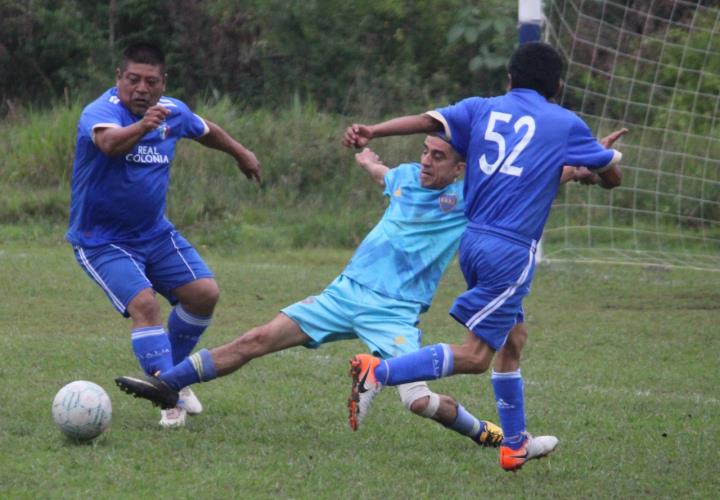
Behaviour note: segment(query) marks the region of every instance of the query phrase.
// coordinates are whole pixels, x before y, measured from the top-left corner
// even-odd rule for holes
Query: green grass
[[[157,411],[144,401],[134,400],[113,387],[113,376],[138,372],[129,344],[129,323],[115,313],[101,292],[79,269],[68,246],[12,243],[2,245],[0,260],[4,283],[0,290],[0,446],[0,498],[31,498],[92,496],[130,498],[169,497],[317,498],[475,498],[485,495],[497,498],[679,497],[714,498],[720,488],[717,467],[720,446],[719,351],[720,274],[638,267],[540,265],[526,308],[530,338],[524,358],[529,429],[536,433],[555,433],[561,440],[559,451],[548,459],[529,464],[518,475],[500,471],[495,450],[481,450],[466,439],[406,412],[393,389],[381,392],[363,429],[351,434],[345,422],[345,401],[348,391],[347,358],[364,347],[357,341],[335,343],[313,351],[297,348],[256,360],[234,375],[196,388],[207,410],[181,430],[160,430]],[[349,251],[309,249],[268,253],[205,253],[224,292],[213,323],[201,345],[212,346],[229,340],[243,330],[271,319],[279,308],[318,291],[336,275],[349,257]],[[62,385],[74,379],[90,379],[105,387],[114,403],[111,430],[90,445],[77,445],[65,439],[50,421],[51,398]],[[433,308],[422,320],[427,342],[460,341],[465,333],[445,314],[455,294],[464,286],[454,264],[441,286]],[[452,394],[477,416],[497,419],[488,375],[454,377],[431,383],[437,391]]]

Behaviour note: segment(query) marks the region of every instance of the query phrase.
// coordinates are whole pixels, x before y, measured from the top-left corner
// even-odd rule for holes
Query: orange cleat
[[[505,470],[514,472],[518,470],[529,460],[543,458],[552,452],[560,441],[554,436],[543,436],[533,437],[527,433],[527,438],[521,447],[516,450],[504,445],[500,447],[500,466]]]
[[[350,397],[348,398],[349,424],[353,431],[357,430],[367,414],[372,401],[377,394],[381,391],[382,386],[377,380],[374,374],[374,370],[380,364],[380,359],[367,354],[360,354],[353,357],[350,361],[350,375],[352,379],[352,385]]]

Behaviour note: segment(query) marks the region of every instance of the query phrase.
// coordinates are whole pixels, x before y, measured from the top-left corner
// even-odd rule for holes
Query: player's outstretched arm
[[[378,155],[369,148],[364,148],[362,152],[355,154],[355,159],[358,165],[364,169],[375,182],[381,186],[385,186],[384,178],[389,169],[387,166],[382,163]]]
[[[419,133],[428,133],[442,130],[442,124],[427,114],[411,115],[395,118],[373,125],[353,124],[346,129],[342,142],[347,147],[354,147],[359,148],[367,146],[370,140],[375,138],[399,135],[407,135]]]
[[[620,185],[622,181],[622,173],[619,167],[619,161],[605,171],[598,173],[592,171],[584,167],[577,168],[565,166],[561,178],[561,183],[573,181],[588,185],[596,184],[605,189],[611,189]],[[630,131],[626,128],[622,128],[613,132],[599,141],[605,148],[611,148],[617,140]]]
[[[129,152],[141,139],[144,135],[160,126],[165,119],[170,114],[170,110],[160,105],[154,105],[146,110],[142,119],[126,127],[109,127],[96,129],[94,132],[93,141],[98,148],[107,156],[118,156]]]
[[[205,120],[209,128],[209,132],[196,140],[206,147],[222,151],[233,157],[236,161],[243,174],[250,180],[256,180],[259,185],[262,181],[261,174],[261,165],[255,154],[233,138],[223,129],[218,125],[206,119]]]

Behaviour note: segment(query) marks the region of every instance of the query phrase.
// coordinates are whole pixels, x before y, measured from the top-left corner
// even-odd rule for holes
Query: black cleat
[[[179,398],[179,392],[174,390],[160,379],[153,377],[140,377],[122,376],[115,379],[116,385],[125,392],[134,396],[150,400],[154,405],[158,406],[162,409],[170,409],[177,406]]]

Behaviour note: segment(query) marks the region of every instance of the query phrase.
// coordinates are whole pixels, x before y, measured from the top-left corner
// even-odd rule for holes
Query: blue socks
[[[188,357],[174,367],[166,372],[161,372],[160,378],[172,388],[178,390],[195,383],[207,381],[217,378],[217,373],[215,365],[210,353],[207,349],[203,349]]]
[[[508,446],[513,449],[519,449],[526,439],[523,433],[526,429],[524,406],[524,385],[520,369],[513,372],[500,373],[493,370],[491,378],[500,422],[504,434],[503,445]]]
[[[453,371],[453,352],[448,344],[434,344],[423,348],[415,352],[384,360],[376,367],[374,373],[377,380],[382,384],[391,386],[423,380],[431,380],[451,375]]]
[[[172,360],[174,365],[179,363],[193,351],[203,333],[207,328],[211,321],[211,316],[202,316],[191,313],[187,311],[178,303],[170,313],[168,320],[168,333],[169,339],[172,349]]]
[[[166,333],[162,325],[152,326],[133,329],[131,333],[131,341],[133,350],[143,370],[149,375],[154,375],[157,371],[164,372],[172,368],[173,364],[170,342]]]
[[[455,421],[446,427],[455,431],[463,435],[468,436],[476,440],[477,438],[484,429],[480,421],[466,410],[462,405],[458,404],[457,409],[457,416]]]

